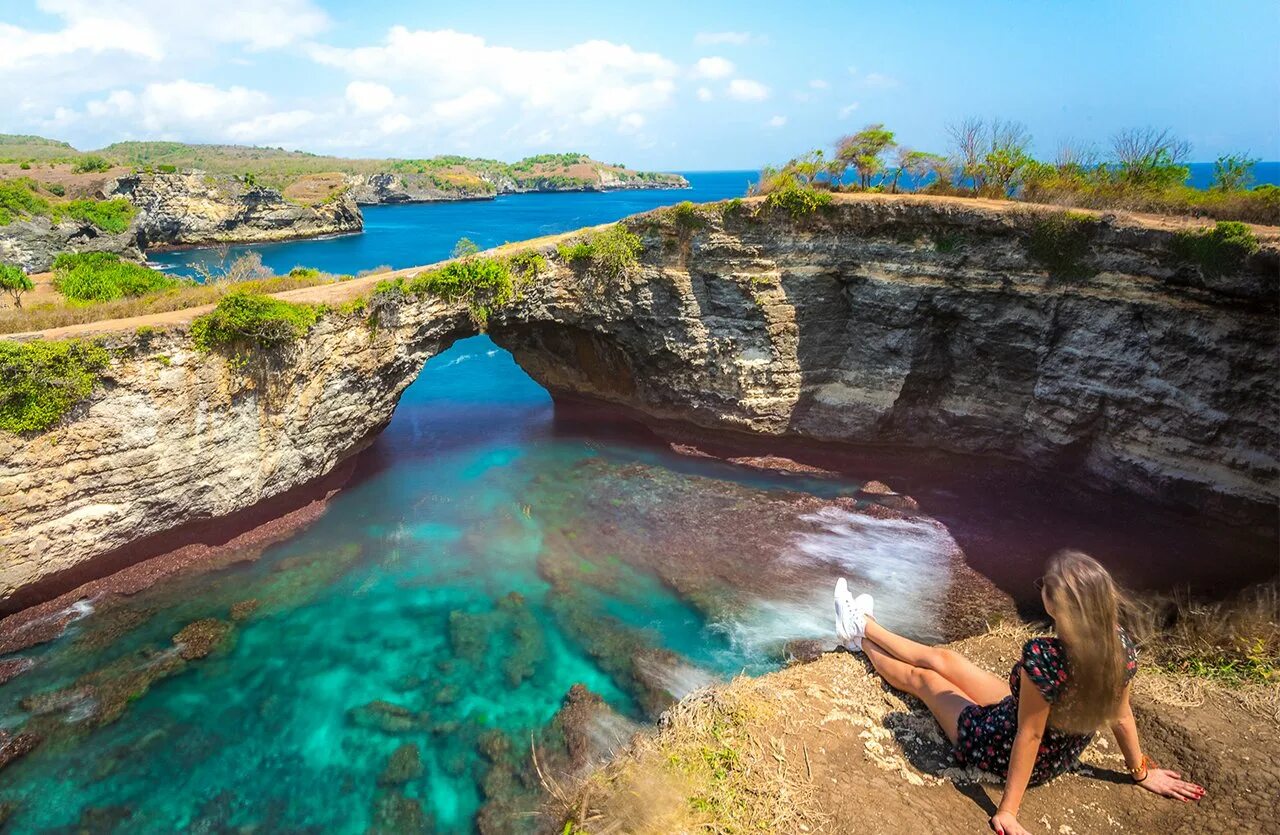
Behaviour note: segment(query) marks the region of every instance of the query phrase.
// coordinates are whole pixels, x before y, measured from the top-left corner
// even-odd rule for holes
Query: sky
[[[1267,160],[1280,159],[1280,7],[1274,0],[1103,0],[988,2],[665,2],[435,2],[427,0],[0,0],[0,133],[36,133],[88,149],[131,138],[257,144],[352,156],[424,157],[447,152],[512,160],[533,153],[580,151],[609,162],[670,170],[750,169],[779,162],[880,121],[912,149],[947,151],[946,125],[971,115],[1022,121],[1033,136],[1033,151],[1049,159],[1064,141],[1105,149],[1113,132],[1130,127],[1168,128],[1192,144],[1194,161],[1238,151]]]

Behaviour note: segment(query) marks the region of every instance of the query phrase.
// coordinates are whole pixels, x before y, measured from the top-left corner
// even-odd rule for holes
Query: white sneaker
[[[862,640],[866,632],[866,619],[873,614],[874,600],[870,594],[861,594],[856,599],[848,592],[847,584],[842,580],[837,583],[836,596],[836,604],[838,619],[841,628],[836,631],[841,635],[841,642],[851,650],[857,652],[862,651]]]
[[[847,624],[849,612],[847,602],[850,597],[845,578],[839,578],[835,585],[834,598],[836,617],[836,632],[839,644],[844,645],[854,638]]]

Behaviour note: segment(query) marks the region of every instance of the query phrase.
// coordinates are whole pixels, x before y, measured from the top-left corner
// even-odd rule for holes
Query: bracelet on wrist
[[[1150,759],[1147,755],[1143,754],[1139,765],[1128,769],[1129,774],[1134,783],[1139,784],[1143,782],[1149,775],[1149,769],[1158,767],[1156,763]]]

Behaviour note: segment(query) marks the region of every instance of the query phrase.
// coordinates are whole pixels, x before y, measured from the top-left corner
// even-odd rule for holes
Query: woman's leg
[[[879,624],[877,620],[867,617],[866,636],[897,659],[912,666],[930,670],[940,675],[956,686],[973,702],[983,706],[997,703],[1011,693],[1006,681],[980,667],[952,650],[924,645],[893,633]]]
[[[895,657],[873,640],[867,636],[863,641],[863,649],[876,670],[890,686],[915,696],[925,703],[953,745],[957,740],[959,716],[964,709],[976,703],[955,685],[933,670],[911,665]]]

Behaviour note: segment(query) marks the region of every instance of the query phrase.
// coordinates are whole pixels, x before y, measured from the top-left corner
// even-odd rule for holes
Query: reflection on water
[[[338,495],[319,522],[255,560],[170,581],[122,601],[108,598],[79,604],[78,618],[57,642],[23,652],[36,666],[0,689],[0,724],[11,733],[40,733],[44,744],[4,770],[0,801],[15,804],[10,827],[23,832],[66,827],[142,832],[309,829],[328,832],[401,831],[429,825],[440,831],[470,831],[480,808],[514,832],[525,828],[536,785],[523,772],[531,733],[541,734],[575,683],[602,697],[612,711],[597,711],[583,726],[584,737],[606,748],[681,695],[742,671],[757,673],[778,666],[789,638],[830,638],[830,581],[837,572],[874,591],[921,637],[940,635],[939,613],[958,560],[945,531],[930,523],[866,517],[854,511],[858,483],[763,474],[620,442],[556,432],[549,397],[488,340],[477,336],[436,357],[407,392],[391,424],[364,458],[362,479]]]

